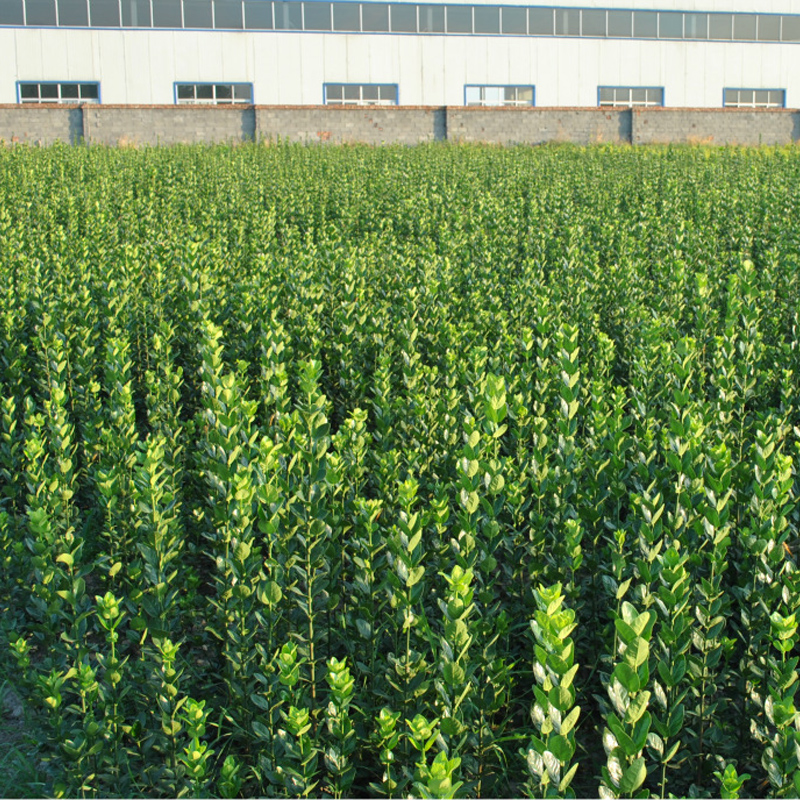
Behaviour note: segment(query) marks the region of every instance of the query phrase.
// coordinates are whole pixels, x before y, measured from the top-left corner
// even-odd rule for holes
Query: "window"
[[[717,13],[713,13],[709,15],[709,38],[716,40],[732,40],[732,32],[733,18],[731,14]]]
[[[465,105],[470,106],[534,106],[534,86],[470,85],[465,85]]]
[[[598,94],[600,107],[650,107],[663,106],[663,88],[638,87],[599,87]]]
[[[580,36],[580,10],[576,9],[556,9],[556,34],[567,36]]]
[[[26,0],[25,8],[26,10],[26,24],[30,26],[56,26],[56,17],[55,0]]]
[[[785,108],[785,90],[781,89],[725,89],[723,107],[738,108]]]
[[[659,12],[659,37],[664,38],[681,39],[683,36],[683,15],[678,12]]]
[[[274,3],[275,25],[275,29],[280,30],[302,30],[303,26],[302,21],[302,3],[294,0],[278,0]]]
[[[500,9],[495,6],[474,6],[474,27],[475,33],[482,34],[496,34],[500,33]]]
[[[184,24],[186,28],[206,29],[213,28],[213,9],[211,0],[184,0],[183,6],[184,20]]]
[[[528,14],[524,8],[512,7],[501,7],[502,21],[502,33],[507,34],[520,34],[524,35],[529,32],[528,23]],[[530,35],[553,35],[553,9],[530,9]]]
[[[86,27],[89,23],[87,5],[86,0],[58,0],[58,21],[60,26],[65,26]]]
[[[395,32],[417,32],[417,10],[415,4],[405,3],[402,4],[392,4],[390,8],[391,18],[391,30]]]
[[[90,17],[92,27],[119,27],[120,23],[119,4],[118,0],[90,0]]]
[[[39,104],[46,103],[63,103],[68,104],[99,103],[99,83],[51,82],[19,82],[19,102],[24,104],[31,103]]]
[[[388,4],[382,3],[366,3],[362,5],[362,30],[366,32],[389,32],[389,8]]]
[[[153,26],[157,28],[182,28],[182,10],[180,0],[154,0],[153,5]]]
[[[227,83],[214,84],[202,83],[181,83],[176,85],[176,103],[181,105],[190,104],[210,104],[217,105],[252,104],[253,100],[252,84],[246,83],[237,83],[233,84]]]
[[[650,11],[634,11],[634,37],[639,38],[657,38],[657,13]]]
[[[0,3],[0,25],[7,25],[22,26],[24,23],[23,4],[23,0],[5,0]]]
[[[351,31],[355,32],[360,31],[360,4],[353,2],[340,2],[334,4],[334,13],[333,17],[334,21],[333,25],[335,30],[340,31]]]
[[[245,28],[251,30],[273,30],[272,7],[272,3],[261,0],[245,0],[244,4],[245,24]]]
[[[448,33],[472,33],[472,7],[461,5],[449,5],[445,7],[446,9],[446,24]]]
[[[781,18],[776,15],[759,15],[757,24],[758,40],[763,41],[780,41],[780,30]]]
[[[398,92],[397,85],[393,84],[324,84],[324,103],[332,105],[397,105]]]
[[[582,36],[589,36],[606,37],[606,12],[602,10],[585,9],[582,13]]]
[[[238,30],[243,28],[242,9],[242,5],[241,0],[214,0],[215,29]]]
[[[126,27],[142,27],[147,28],[151,27],[151,17],[150,0],[122,0],[122,24]]]
[[[331,4],[326,2],[306,2],[304,5],[304,26],[305,30],[320,31],[330,31],[332,28],[332,17]]]
[[[627,38],[632,36],[632,12],[628,11],[608,11],[608,35],[612,37],[616,37]]]

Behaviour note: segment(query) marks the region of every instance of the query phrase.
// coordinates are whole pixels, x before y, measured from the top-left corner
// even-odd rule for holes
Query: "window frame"
[[[620,86],[598,85],[597,90],[597,108],[604,108],[626,109],[641,108],[662,108],[666,107],[665,100],[665,87],[661,86]],[[643,102],[633,100],[632,94],[634,90],[655,91],[659,91],[661,94],[660,102],[657,103],[651,102],[647,99]],[[615,92],[626,91],[630,93],[630,98],[628,102],[618,102],[616,96],[613,102],[609,102],[601,100],[601,94],[602,90],[611,90]]]
[[[536,88],[534,84],[464,84],[463,93],[463,103],[464,107],[475,108],[530,108],[535,107],[536,95]],[[504,100],[499,103],[485,102],[482,96],[480,102],[469,102],[467,97],[469,89],[477,89],[481,90],[481,95],[485,89],[497,89],[505,91],[511,89],[517,90],[522,89],[531,90],[531,102],[517,100],[509,101]]]
[[[254,86],[253,82],[245,81],[230,82],[226,81],[184,81],[173,82],[173,98],[175,106],[225,106],[238,107],[255,105]],[[214,96],[211,100],[198,100],[196,96],[196,88],[209,86],[213,87],[212,92]],[[235,87],[249,86],[250,96],[248,101],[236,100],[235,95]],[[179,98],[179,88],[189,86],[194,87],[195,97],[191,100]],[[216,90],[217,86],[226,86],[231,88],[231,100],[216,97]]]
[[[17,105],[98,105],[102,103],[101,88],[101,81],[91,80],[17,80],[16,85]],[[41,99],[41,89],[43,85],[58,87],[58,99]],[[39,99],[22,99],[22,86],[38,86]],[[74,85],[78,87],[79,98],[62,98],[62,87],[66,85]],[[97,98],[84,98],[80,96],[82,86],[96,86]]]
[[[376,83],[370,82],[362,83],[325,81],[322,88],[322,104],[326,106],[381,107],[399,107],[399,83]],[[341,101],[336,99],[331,100],[328,96],[329,89],[334,87],[341,87],[343,91],[347,88],[352,89],[357,87],[359,91],[359,99],[355,101],[347,99],[343,96]],[[377,102],[364,101],[364,91],[365,87],[378,87],[379,98]],[[380,97],[380,89],[394,89],[394,101],[384,101]]]
[[[774,87],[770,88],[754,87],[724,87],[722,95],[723,100],[722,107],[733,109],[765,110],[786,109],[786,89]],[[756,92],[763,91],[770,93],[775,92],[781,92],[782,96],[782,101],[780,105],[772,104],[768,101],[766,105],[756,103]],[[744,92],[751,92],[753,95],[753,102],[741,102],[740,96],[735,103],[728,103],[726,96],[728,92],[735,92],[739,93]]]

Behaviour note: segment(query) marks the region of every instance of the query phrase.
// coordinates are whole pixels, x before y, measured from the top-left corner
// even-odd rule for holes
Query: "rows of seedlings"
[[[373,148],[246,147],[127,150],[0,148],[0,665],[27,710],[27,742],[44,794],[59,796],[530,797],[796,797],[800,792],[798,682],[800,390],[800,154],[792,150],[436,147]]]

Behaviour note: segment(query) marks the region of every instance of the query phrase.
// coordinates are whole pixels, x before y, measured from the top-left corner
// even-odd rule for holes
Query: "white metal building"
[[[111,104],[236,103],[311,105],[327,103],[374,103],[412,105],[512,104],[544,106],[653,105],[700,108],[800,106],[800,0],[585,0],[580,5],[534,6],[506,0],[502,6],[479,0],[471,4],[318,0],[0,0],[0,103],[100,102]]]

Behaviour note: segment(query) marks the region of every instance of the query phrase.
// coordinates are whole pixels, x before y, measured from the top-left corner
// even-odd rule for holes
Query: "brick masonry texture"
[[[637,109],[633,111],[632,144],[669,143],[701,143],[717,145],[777,145],[794,143],[800,139],[800,112],[785,110],[774,111],[731,109]]]
[[[0,106],[0,140],[9,143],[19,142],[33,144],[49,145],[58,141],[71,144],[81,141],[83,134],[83,116],[80,107],[46,107]]]
[[[447,108],[447,127],[448,139],[455,141],[507,144],[539,144],[547,142],[570,142],[580,144],[607,142],[631,142],[631,114],[629,110],[591,109],[483,108]]]
[[[282,140],[310,143],[334,143],[357,142],[377,145],[385,143],[416,144],[446,139],[445,109],[401,107],[372,107],[364,108],[323,106],[319,107],[265,107],[256,109],[256,129],[259,140],[275,141]]]
[[[591,143],[673,143],[726,145],[791,144],[800,141],[800,111],[783,110],[688,109],[486,108],[446,107],[244,106],[38,106],[0,105],[0,142],[49,145],[55,142],[141,146],[162,144],[261,141],[265,142],[288,141],[315,144],[363,143],[408,145],[436,141],[481,142],[505,145],[554,142]]]

